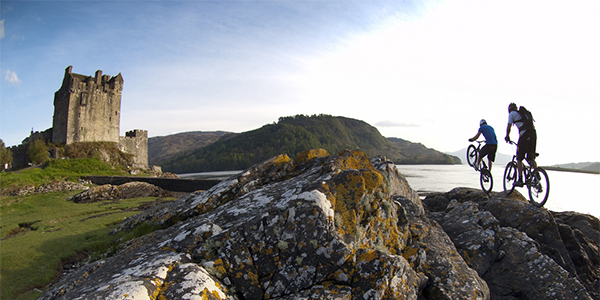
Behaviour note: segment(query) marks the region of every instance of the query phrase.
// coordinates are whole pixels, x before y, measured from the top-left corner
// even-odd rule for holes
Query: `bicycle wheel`
[[[548,199],[550,187],[549,179],[546,171],[540,167],[539,167],[531,172],[531,176],[528,177],[530,182],[527,185],[529,193],[530,202],[536,206],[541,207],[545,204]]]
[[[491,172],[487,169],[483,169],[480,173],[480,184],[483,191],[487,194],[491,192],[493,185],[493,178]]]
[[[511,194],[515,187],[515,183],[517,179],[518,171],[517,165],[513,160],[506,165],[503,178],[503,185],[504,191],[508,193],[506,194]]]
[[[467,149],[467,161],[468,165],[474,168],[477,162],[478,151],[474,145],[469,145]]]

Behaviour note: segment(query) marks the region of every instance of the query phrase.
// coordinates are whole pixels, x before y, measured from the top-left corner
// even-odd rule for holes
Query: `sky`
[[[529,0],[485,1],[481,0],[379,1],[374,0],[222,1],[1,1],[0,5],[0,137],[7,146],[17,145],[33,131],[42,131],[52,127],[54,93],[60,88],[66,67],[72,64],[74,73],[93,76],[97,69],[112,77],[120,73],[124,80],[121,107],[121,134],[134,129],[146,129],[150,137],[190,131],[216,131],[245,132],[276,121],[283,116],[325,114],[362,120],[377,128],[383,136],[402,138],[440,151],[451,152],[465,148],[476,133],[482,118],[495,128],[500,153],[511,154],[516,150],[503,141],[506,132],[509,103],[514,102],[531,110],[536,121],[538,164],[545,165],[576,162],[600,161],[600,17],[600,0]],[[514,127],[510,138],[518,139]]]

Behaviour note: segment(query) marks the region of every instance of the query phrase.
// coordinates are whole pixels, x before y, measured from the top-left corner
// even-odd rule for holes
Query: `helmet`
[[[481,119],[480,124],[480,126],[484,124],[488,124],[487,123],[485,119]]]
[[[508,108],[509,112],[514,111],[518,110],[517,109],[517,105],[514,103],[510,103]]]

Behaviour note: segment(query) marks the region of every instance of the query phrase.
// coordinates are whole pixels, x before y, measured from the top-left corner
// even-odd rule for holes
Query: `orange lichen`
[[[294,162],[298,164],[307,162],[313,159],[321,157],[327,157],[331,155],[324,149],[311,149],[313,150],[304,151],[297,155],[297,156],[294,161]]]
[[[270,162],[272,162],[274,166],[280,167],[285,164],[291,161],[291,160],[287,154],[280,154],[271,160]]]
[[[368,192],[371,193],[374,191],[383,187],[383,183],[384,181],[383,177],[379,171],[371,170],[367,169],[363,169],[362,168],[361,173],[364,179],[365,184]]]
[[[338,227],[337,230],[341,235],[355,236],[357,223],[357,218],[356,211],[358,204],[366,191],[364,179],[360,172],[351,170],[339,174],[335,180],[336,199],[334,208],[336,215],[336,222]]]
[[[358,263],[365,262],[373,261],[379,257],[379,255],[376,251],[370,250],[372,251],[368,251],[361,254],[357,257],[357,261]]]
[[[368,156],[364,152],[360,151],[355,151],[345,150],[338,153],[334,163],[342,170],[353,169],[366,169],[375,170]]]

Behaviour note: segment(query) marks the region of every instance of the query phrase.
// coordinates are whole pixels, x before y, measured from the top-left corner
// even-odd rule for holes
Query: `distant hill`
[[[152,137],[148,139],[148,149],[149,165],[160,165],[171,158],[176,154],[180,152],[186,153],[213,143],[226,134],[232,134],[232,133],[221,131],[209,132],[197,131],[193,131],[164,136]]]
[[[581,163],[558,164],[550,167],[546,167],[546,168],[555,170],[570,171],[580,171],[596,173],[600,174],[600,162],[583,162]]]
[[[362,121],[343,117],[335,117],[327,115],[311,116],[298,115],[291,117],[281,117],[278,123],[268,124],[258,129],[238,134],[232,134],[224,135],[216,141],[201,148],[181,150],[170,159],[164,161],[160,164],[164,171],[176,173],[186,173],[245,169],[254,164],[280,154],[288,154],[291,158],[295,158],[302,151],[318,148],[323,148],[333,154],[345,149],[362,150],[370,156],[381,155],[399,164],[450,164],[457,163],[458,159],[418,144],[412,147],[410,142],[398,139],[393,142],[382,136],[376,128]]]
[[[425,147],[423,144],[410,142],[399,138],[388,138],[388,140],[398,147],[400,151],[406,157],[406,162],[397,162],[398,164],[402,164],[406,163],[411,164],[460,164],[462,163],[460,158],[454,155],[446,154],[430,148]]]

